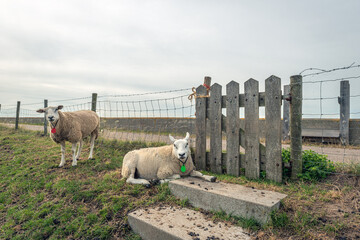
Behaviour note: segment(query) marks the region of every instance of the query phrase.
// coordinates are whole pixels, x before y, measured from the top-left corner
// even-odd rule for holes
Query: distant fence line
[[[118,118],[101,118],[101,128],[111,129],[125,131],[142,131],[150,133],[156,133],[160,132],[181,134],[187,131],[194,135],[195,118],[156,118]],[[302,122],[303,129],[314,130],[328,129],[329,130],[339,130],[340,119],[314,119],[304,118]],[[356,146],[360,145],[360,119],[350,119],[349,143]],[[43,125],[44,118],[34,117],[24,117],[19,119],[19,124]],[[265,119],[259,119],[259,133],[261,139],[265,138]],[[14,124],[16,117],[0,117],[0,122]],[[244,128],[245,123],[243,118],[241,118],[239,123],[241,128]],[[332,139],[332,143],[340,143],[340,141],[336,141],[336,139]],[[207,122],[207,128],[210,128],[210,122]]]

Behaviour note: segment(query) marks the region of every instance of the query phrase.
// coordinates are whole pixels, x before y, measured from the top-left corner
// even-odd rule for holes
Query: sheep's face
[[[39,113],[45,113],[45,118],[50,122],[54,122],[58,120],[59,119],[59,115],[58,110],[62,109],[63,107],[64,106],[60,105],[56,107],[51,107],[43,108],[36,111]]]
[[[186,160],[190,153],[189,140],[190,135],[187,133],[185,138],[183,139],[176,140],[175,138],[170,135],[169,136],[170,139],[173,143],[173,153],[175,157],[181,160]]]

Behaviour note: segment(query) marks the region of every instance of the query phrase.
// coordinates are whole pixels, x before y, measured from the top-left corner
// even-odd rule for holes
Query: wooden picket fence
[[[226,85],[226,95],[222,97],[222,86],[216,83],[211,86],[210,91],[204,86],[200,85],[196,90],[196,140],[195,163],[197,168],[201,170],[209,169],[213,173],[223,173],[224,168],[227,174],[238,176],[240,175],[240,169],[245,169],[245,176],[252,179],[256,179],[260,177],[260,171],[266,171],[266,178],[278,182],[282,182],[282,173],[281,144],[282,132],[281,109],[282,98],[281,85],[281,79],[275,76],[272,76],[265,80],[265,92],[259,92],[259,84],[257,80],[250,79],[244,83],[244,94],[239,94],[240,90],[239,83],[232,81]],[[265,106],[266,132],[265,146],[260,143],[259,134],[259,106]],[[244,129],[240,129],[240,122],[239,109],[244,107],[245,117],[245,125]],[[207,155],[206,146],[207,137],[210,137],[210,151]],[[245,149],[245,154],[240,154],[240,146]],[[222,141],[226,141],[226,149],[222,149]],[[222,108],[226,108],[226,116],[222,114]],[[209,121],[208,125],[210,129],[206,129],[207,121]],[[226,139],[223,139],[223,132]]]

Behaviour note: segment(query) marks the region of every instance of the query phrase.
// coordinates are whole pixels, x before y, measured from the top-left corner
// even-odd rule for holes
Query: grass
[[[77,167],[71,167],[70,145],[67,145],[66,164],[64,168],[57,168],[60,161],[60,147],[47,137],[42,137],[41,133],[22,130],[17,131],[0,126],[0,239],[141,239],[128,227],[127,216],[128,212],[141,207],[161,204],[174,205],[191,208],[187,200],[178,200],[172,196],[167,185],[159,185],[148,188],[138,185],[128,185],[120,176],[123,155],[133,149],[150,146],[141,142],[121,142],[99,139],[96,144],[95,160],[86,160],[90,145],[86,143]],[[340,238],[355,239],[360,236],[360,195],[357,176],[335,174],[320,182],[290,181],[280,184],[264,180],[249,180],[242,176],[216,175],[220,181],[280,192],[288,195],[281,204],[280,210],[272,213],[270,223],[261,227],[256,221],[227,215],[223,212],[204,212],[214,221],[221,221],[235,224],[249,229],[257,239],[287,239],[291,237],[295,239],[329,239]],[[354,165],[346,170],[347,173],[358,173],[358,166]],[[346,168],[342,165],[341,170]]]
[[[47,137],[41,137],[40,133],[21,130],[15,131],[0,126],[0,173],[1,177],[0,186],[0,239],[63,239],[67,238],[100,239],[120,238],[131,239],[137,238],[129,229],[126,216],[128,212],[141,206],[165,202],[169,204],[177,204],[178,200],[171,196],[167,185],[155,186],[149,189],[139,185],[128,185],[121,179],[119,170],[121,166],[124,154],[130,150],[148,146],[139,142],[121,142],[100,140],[97,144],[95,160],[80,160],[76,168],[71,167],[71,160],[66,162],[65,168],[58,168],[60,157],[60,148]],[[89,149],[85,147],[82,159],[88,154]],[[67,151],[66,159],[71,159],[70,151]],[[70,144],[66,148],[70,150]]]

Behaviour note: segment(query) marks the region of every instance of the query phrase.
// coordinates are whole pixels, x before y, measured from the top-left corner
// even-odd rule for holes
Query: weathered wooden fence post
[[[281,79],[275,76],[272,76],[265,80],[265,100],[266,140],[266,178],[270,180],[278,182],[282,182],[282,169],[281,146],[281,131],[282,127],[281,116]]]
[[[206,86],[200,85],[196,90],[196,120],[195,125],[196,139],[195,162],[197,169],[201,170],[205,170],[206,168],[206,107],[207,109],[206,102],[207,88],[204,87]]]
[[[290,111],[290,103],[289,101],[290,85],[284,85],[284,90],[283,109],[283,129],[282,136],[284,141],[290,139],[290,115],[289,117]]]
[[[15,129],[18,129],[19,122],[20,108],[20,101],[17,101],[16,117],[15,122]]]
[[[97,97],[97,93],[92,93],[92,101],[91,110],[95,112],[96,112]]]
[[[341,81],[340,84],[340,97],[338,98],[340,106],[340,139],[342,144],[344,145],[348,145],[349,143],[349,129],[350,109],[350,86],[349,81]]]
[[[291,178],[296,180],[298,174],[302,173],[302,76],[300,75],[290,76],[290,93],[291,97],[290,110],[290,131],[291,145],[290,143],[291,151],[291,155],[292,169]]]
[[[221,126],[222,120],[222,86],[218,84],[213,84],[211,87],[211,94],[209,99],[210,117],[209,115],[211,129],[210,130],[210,171],[220,174],[222,173],[222,124]]]
[[[44,113],[44,136],[48,135],[47,134],[47,124],[46,113]],[[44,108],[48,107],[48,100],[46,99],[44,99]]]
[[[227,159],[226,164],[227,174],[233,175],[238,177],[240,173],[240,168],[239,133],[240,124],[239,111],[239,83],[235,82],[236,81],[232,81],[226,85],[226,135],[226,145]]]
[[[259,82],[253,79],[249,79],[249,80],[245,82],[245,130],[245,176],[252,179],[256,179],[260,177],[260,165],[259,134]]]

